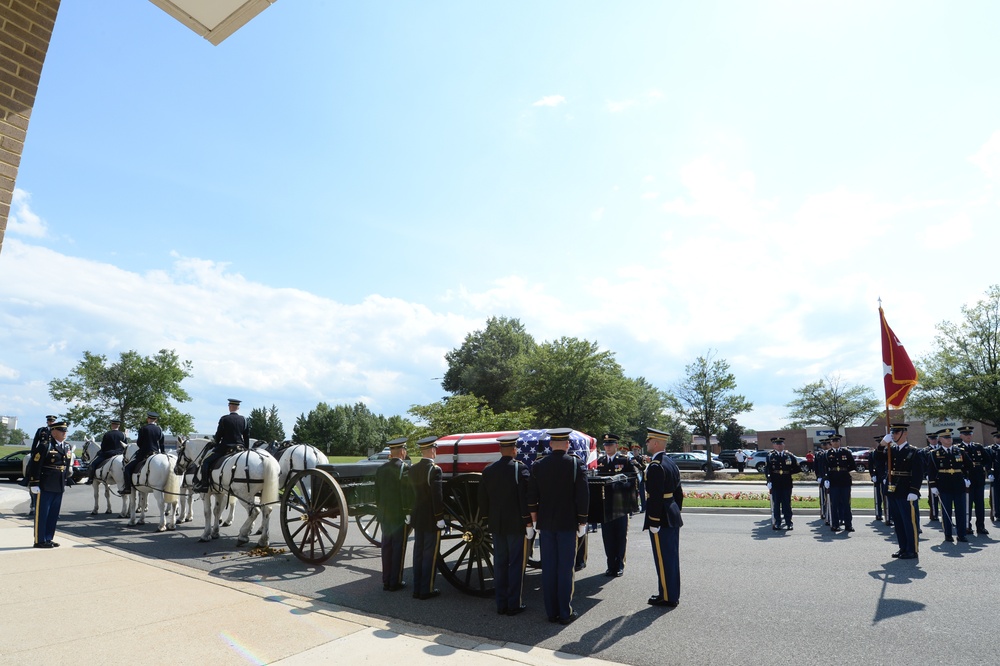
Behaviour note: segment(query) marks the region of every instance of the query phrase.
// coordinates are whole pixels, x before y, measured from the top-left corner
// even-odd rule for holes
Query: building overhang
[[[149,0],[154,4],[199,35],[215,45],[219,44],[251,20],[277,0]]]

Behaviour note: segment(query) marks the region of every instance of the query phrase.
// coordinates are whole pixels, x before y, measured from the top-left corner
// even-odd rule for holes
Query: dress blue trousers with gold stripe
[[[679,527],[662,527],[657,534],[650,533],[650,537],[658,586],[658,596],[667,601],[679,601],[680,587],[679,554]]]

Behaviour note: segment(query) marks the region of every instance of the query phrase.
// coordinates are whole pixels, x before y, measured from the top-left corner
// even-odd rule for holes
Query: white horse
[[[279,449],[277,453],[280,468],[279,483],[283,489],[292,472],[301,471],[314,468],[321,464],[328,464],[328,457],[317,448],[307,444],[288,444]]]
[[[94,507],[90,515],[97,515],[99,511],[100,490],[103,485],[106,505],[106,513],[112,513],[111,502],[110,498],[112,493],[119,495],[118,491],[124,484],[123,456],[119,454],[104,461],[99,468],[90,467],[90,472],[94,493]],[[100,450],[100,445],[93,440],[88,438],[85,442],[83,454],[84,459],[93,462]],[[128,513],[128,496],[120,495],[122,502],[122,507],[118,517],[126,517]],[[116,490],[112,490],[112,483]]]
[[[180,437],[178,442],[177,461],[174,472],[183,476],[178,507],[178,522],[192,522],[193,516],[195,474],[206,456],[215,440],[202,438],[188,438]],[[236,498],[230,495],[225,519],[221,522],[221,526],[230,526],[234,521],[235,516]]]
[[[132,490],[129,506],[130,516],[129,525],[144,524],[147,504],[147,497],[151,492],[156,499],[160,515],[160,521],[156,531],[175,530],[176,507],[180,496],[181,476],[173,472],[176,462],[174,455],[157,453],[147,458],[132,475]],[[125,458],[130,461],[137,453],[137,444],[130,444],[126,451]]]
[[[219,537],[219,521],[225,496],[234,496],[241,501],[249,514],[240,530],[236,545],[242,545],[249,542],[249,535],[257,514],[262,517],[261,535],[257,545],[263,547],[269,546],[269,532],[270,514],[274,506],[279,500],[279,464],[272,456],[264,451],[251,450],[237,452],[221,459],[221,464],[211,471],[210,491],[202,496],[205,507],[205,530],[199,540],[205,542]]]

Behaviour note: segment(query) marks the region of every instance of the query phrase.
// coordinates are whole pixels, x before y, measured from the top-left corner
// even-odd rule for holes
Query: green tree
[[[843,428],[864,420],[878,413],[881,405],[871,388],[859,385],[844,385],[838,375],[815,381],[793,390],[797,397],[786,405],[791,409],[789,417],[795,424],[824,425],[841,433]]]
[[[496,413],[492,410],[484,399],[470,395],[458,395],[447,397],[437,402],[424,405],[414,405],[407,412],[421,423],[412,435],[417,438],[429,435],[441,436],[461,433],[523,430],[532,427],[535,421],[535,413],[529,408]]]
[[[542,343],[526,360],[526,371],[518,393],[521,404],[534,409],[540,425],[551,428],[569,427],[597,436],[615,426],[620,429],[627,426],[629,418],[638,412],[636,389],[624,375],[612,352],[600,350],[596,343],[581,339],[564,337],[557,341]]]
[[[19,428],[14,428],[8,431],[9,436],[8,445],[19,447],[23,445],[24,440],[29,438],[29,434]]]
[[[628,417],[625,425],[611,424],[610,431],[619,432],[628,443],[636,443],[643,444],[649,427],[671,433],[681,425],[678,420],[668,412],[671,403],[667,394],[649,383],[643,376],[635,379],[626,379],[626,383],[635,396],[635,409]]]
[[[710,350],[705,356],[698,357],[695,362],[685,367],[686,378],[676,385],[672,397],[675,410],[680,414],[684,421],[693,427],[695,434],[704,436],[707,442],[737,415],[751,410],[754,405],[743,396],[735,394],[736,382],[734,375],[729,370],[729,363],[722,359],[714,359],[714,352]],[[714,471],[712,466],[707,466],[706,478],[714,478]]]
[[[248,431],[251,438],[268,442],[282,442],[285,438],[283,426],[278,416],[278,409],[273,403],[270,408],[252,408],[248,420]]]
[[[365,455],[369,449],[380,450],[390,437],[387,433],[402,430],[413,431],[412,425],[408,427],[404,419],[397,417],[390,419],[372,413],[364,404],[359,402],[354,405],[339,405],[332,407],[325,403],[320,403],[307,415],[303,414],[298,417],[293,431],[293,439],[298,442],[309,443],[333,455]],[[391,437],[402,436],[410,432],[405,432]]]
[[[519,320],[505,317],[491,317],[487,322],[486,328],[467,335],[463,344],[444,355],[449,367],[443,378],[442,385],[445,390],[457,395],[474,395],[484,399],[493,410],[499,412],[523,407],[516,402],[515,390],[523,371],[524,359],[533,352],[537,346],[531,335],[527,333]]]
[[[174,350],[160,350],[155,356],[145,357],[134,351],[122,352],[118,361],[109,365],[106,356],[85,351],[83,359],[66,378],[49,381],[49,394],[52,399],[72,405],[65,414],[71,423],[78,424],[90,432],[103,432],[112,418],[120,419],[124,427],[138,428],[145,423],[145,413],[151,410],[160,413],[160,426],[174,434],[187,434],[194,429],[191,415],[180,412],[176,404],[189,401],[191,396],[180,386],[182,381],[191,376],[191,361],[180,361]]]
[[[962,305],[963,320],[958,325],[947,320],[938,324],[934,350],[917,363],[920,380],[908,399],[907,408],[927,418],[954,418],[965,421],[978,420],[995,427],[1000,426],[1000,285],[993,285],[986,291],[986,297],[972,306]]]
[[[89,435],[85,431],[78,429],[71,432],[67,438],[70,441],[85,441]]]
[[[719,444],[721,449],[728,450],[743,448],[743,443],[741,437],[744,432],[744,428],[739,424],[735,418],[731,418],[725,426],[724,430],[718,435]]]

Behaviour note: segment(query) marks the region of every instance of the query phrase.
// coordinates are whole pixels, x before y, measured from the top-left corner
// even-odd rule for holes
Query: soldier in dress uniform
[[[399,591],[407,586],[402,579],[408,533],[408,507],[407,472],[410,466],[404,461],[407,438],[401,437],[387,442],[390,452],[389,460],[378,468],[375,475],[374,485],[376,516],[382,533],[381,542],[382,578],[384,591]]]
[[[872,456],[886,459],[889,477],[887,492],[889,496],[890,516],[894,525],[899,550],[891,555],[895,558],[906,559],[918,559],[918,537],[919,513],[917,504],[924,475],[923,468],[923,457],[916,448],[910,446],[907,440],[908,423],[893,423],[890,427],[890,433],[883,437]]]
[[[873,453],[870,460],[871,470],[871,475],[874,491],[876,514],[876,520],[882,520],[887,527],[892,525],[888,504],[888,498],[886,490],[887,482],[887,462],[885,458],[877,459]],[[877,445],[882,440],[882,436],[877,435],[873,437]]]
[[[784,529],[793,530],[791,502],[791,496],[793,484],[793,475],[799,471],[797,459],[784,449],[784,437],[775,437],[770,439],[774,448],[768,455],[765,465],[765,473],[767,481],[767,487],[771,495],[772,513],[772,529],[777,530],[782,529],[782,513],[785,521]]]
[[[484,469],[478,490],[480,510],[486,516],[492,537],[494,557],[494,579],[497,614],[513,616],[526,610],[522,597],[523,581],[528,552],[527,547],[529,540],[535,537],[527,501],[527,491],[530,475],[529,468],[515,457],[518,434],[499,436],[501,458]]]
[[[638,485],[639,507],[639,512],[645,512],[646,493],[645,488],[645,471],[648,461],[639,444],[632,444],[630,454],[634,465],[638,471]]]
[[[990,472],[987,478],[990,485],[990,511],[991,521],[995,523],[1000,521],[1000,508],[997,507],[997,496],[995,486],[995,479],[997,474],[1000,473],[1000,456],[1000,430],[991,433],[994,443],[989,448],[991,459],[991,465]]]
[[[980,536],[985,536],[989,533],[985,526],[985,489],[990,462],[989,451],[980,443],[971,440],[975,428],[966,425],[958,428],[964,449],[970,465],[968,492],[969,499],[967,531],[972,532],[972,519],[974,514],[976,534]]]
[[[607,563],[606,577],[621,577],[624,573],[629,517],[625,511],[622,516],[602,523],[602,535]],[[618,451],[619,436],[611,433],[604,435],[603,441],[605,452],[598,460],[597,475],[602,476],[626,475],[632,484],[638,475],[638,470],[624,451]]]
[[[236,399],[228,399],[228,413],[220,418],[214,438],[213,452],[205,458],[201,466],[198,485],[194,488],[194,492],[208,492],[210,488],[212,468],[220,458],[231,454],[239,450],[248,450],[250,446],[248,426],[245,418],[238,413],[241,401]]]
[[[853,518],[850,504],[852,481],[851,473],[856,468],[852,452],[841,446],[842,436],[834,434],[830,439],[833,447],[826,457],[826,476],[823,486],[829,490],[829,500],[831,508],[831,531],[839,533],[842,523],[846,532],[853,532]]]
[[[408,477],[413,497],[413,505],[410,517],[410,527],[414,530],[413,572],[414,584],[413,597],[422,600],[430,599],[440,595],[440,591],[434,588],[437,555],[439,548],[441,530],[445,529],[443,498],[442,470],[435,462],[437,449],[435,436],[428,436],[417,441],[421,454],[421,460],[410,467]]]
[[[50,438],[33,445],[29,453],[29,460],[26,473],[31,494],[37,496],[34,518],[34,548],[51,548],[60,546],[58,542],[53,541],[61,507],[62,498],[66,486],[72,484],[72,467],[73,449],[66,441],[68,427],[65,421],[55,420],[48,426]]]
[[[934,453],[939,447],[939,437],[943,430],[926,433],[927,445],[921,451],[926,477],[930,470],[931,461]],[[939,496],[931,494],[928,499],[929,511],[929,522],[935,522],[939,520],[940,511],[939,507],[941,501]],[[948,429],[949,435],[951,434],[950,428]]]
[[[97,471],[105,461],[119,454],[124,454],[128,441],[126,436],[120,429],[120,420],[116,419],[112,419],[109,423],[110,428],[102,437],[100,450],[90,464],[90,474],[85,485],[91,485]]]
[[[46,415],[46,425],[42,426],[37,429],[32,441],[32,448],[46,443],[50,441],[51,433],[51,427],[59,418],[55,415]],[[32,517],[35,513],[37,499],[37,495],[33,493],[30,496],[30,506],[28,515]]]
[[[164,437],[161,429],[157,424],[159,414],[150,410],[147,414],[146,423],[138,432],[137,442],[138,450],[135,456],[124,468],[124,486],[121,494],[132,493],[132,476],[147,458],[155,454],[164,452]]]
[[[578,540],[586,535],[590,497],[585,462],[568,453],[571,428],[549,429],[551,453],[532,465],[529,487],[528,504],[533,524],[539,535],[541,552],[543,600],[548,621],[567,625],[578,617],[571,606],[574,583],[574,564]]]
[[[945,429],[937,432],[940,445],[933,449],[930,458],[931,463],[928,475],[928,482],[931,496],[939,497],[946,542],[953,543],[953,522],[957,529],[958,542],[967,542],[967,523],[965,499],[971,466],[968,456],[959,447],[954,446],[950,429]]]
[[[830,519],[831,513],[829,503],[829,494],[825,483],[827,474],[827,456],[832,447],[831,442],[829,438],[824,438],[820,440],[822,448],[814,457],[814,467],[817,478],[820,509],[825,525],[831,525]]]
[[[653,606],[674,607],[679,605],[680,583],[679,560],[679,531],[683,523],[681,515],[683,496],[680,472],[676,464],[664,451],[669,435],[663,431],[647,428],[647,450],[654,455],[647,468],[647,484],[648,494],[643,530],[649,530],[658,587],[657,594],[650,596],[646,603]]]

